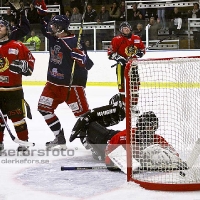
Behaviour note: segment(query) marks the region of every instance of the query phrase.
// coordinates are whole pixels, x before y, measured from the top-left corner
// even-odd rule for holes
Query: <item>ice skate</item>
[[[54,149],[52,148],[57,147],[62,150],[63,150],[67,148],[66,145],[66,138],[65,140],[63,129],[62,129],[59,134],[58,134],[54,140],[46,143],[46,149],[49,150]]]
[[[17,152],[21,155],[25,155],[23,156],[29,155],[29,147],[21,145],[19,145],[18,149],[17,147]]]
[[[4,152],[4,146],[3,142],[0,142],[0,157]]]

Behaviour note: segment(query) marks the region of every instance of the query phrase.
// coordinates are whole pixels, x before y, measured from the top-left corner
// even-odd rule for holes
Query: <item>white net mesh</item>
[[[142,166],[137,173],[133,173],[130,175],[132,179],[144,182],[164,184],[188,184],[192,183],[196,184],[200,184],[200,160],[198,156],[193,165],[193,159],[190,167],[188,163],[187,164],[188,169],[184,171],[185,176],[180,176],[181,167],[186,166],[185,163],[191,156],[191,151],[192,151],[196,141],[200,138],[200,88],[200,57],[189,58],[175,58],[165,59],[147,60],[133,61],[132,65],[127,71],[126,77],[127,89],[128,106],[126,116],[130,137],[131,135],[130,141],[134,140],[135,144],[131,146],[131,153],[133,158],[137,158],[142,164]],[[150,111],[153,111],[159,119],[159,126],[155,134],[162,136],[175,150],[179,155],[179,160],[174,161],[174,163],[168,160],[169,156],[165,158],[162,149],[158,150],[149,156],[149,159],[143,159],[144,155],[141,153],[143,149],[153,144],[137,144],[137,141],[132,137],[136,123],[137,117],[133,111],[132,111],[135,106],[134,90],[133,89],[136,83],[133,71],[134,66],[138,66],[138,70],[140,79],[140,88],[138,92],[139,96],[138,102],[136,107],[140,112],[140,114]],[[163,159],[165,160],[164,164],[158,161]],[[151,170],[156,168],[156,166],[161,169]],[[149,170],[145,169],[147,165]],[[173,155],[169,158],[172,159]],[[161,151],[162,153],[158,155]]]

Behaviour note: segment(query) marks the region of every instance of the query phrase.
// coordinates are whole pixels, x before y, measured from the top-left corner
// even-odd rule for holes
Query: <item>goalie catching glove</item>
[[[31,74],[29,70],[28,63],[26,60],[15,60],[10,64],[9,69],[10,71],[14,73],[19,74],[25,75],[27,76]]]

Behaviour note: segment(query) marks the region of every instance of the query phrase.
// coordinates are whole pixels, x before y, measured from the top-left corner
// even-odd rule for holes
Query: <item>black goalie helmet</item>
[[[70,24],[70,21],[67,16],[63,15],[57,15],[55,16],[51,19],[51,20],[49,24],[49,31],[55,34],[57,33],[66,32],[67,32]],[[53,24],[54,28],[53,30],[52,26]]]
[[[140,142],[152,142],[152,140],[156,130],[158,129],[159,124],[158,119],[154,112],[152,111],[148,111],[150,112],[145,112],[141,115],[138,118],[136,124],[137,129],[136,132],[136,140],[138,140]]]

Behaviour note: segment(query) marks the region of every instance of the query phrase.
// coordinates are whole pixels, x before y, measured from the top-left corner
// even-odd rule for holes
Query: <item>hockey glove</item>
[[[10,71],[17,74],[26,74],[28,70],[28,62],[25,60],[15,60],[10,64],[9,69]]]
[[[33,0],[33,2],[32,3],[37,10],[37,11],[40,16],[44,16],[47,15],[47,7],[44,0]]]
[[[138,49],[138,50],[136,54],[137,57],[139,58],[143,57],[144,53],[142,50]]]
[[[85,55],[84,51],[82,51],[76,48],[73,48],[71,52],[71,58],[77,62],[79,66],[84,67],[86,62],[86,53]]]
[[[109,59],[112,60],[116,60],[118,64],[119,62],[121,65],[125,65],[126,63],[126,59],[122,56],[121,56],[116,53],[112,53],[111,55],[110,53]]]

